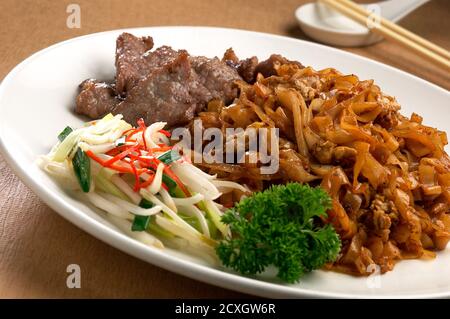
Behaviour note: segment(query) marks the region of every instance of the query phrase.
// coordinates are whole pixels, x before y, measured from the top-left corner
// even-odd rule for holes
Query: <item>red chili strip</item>
[[[119,146],[105,153],[110,156],[115,156],[119,154],[124,150],[125,150],[131,146],[129,145],[123,145]]]
[[[151,148],[149,149],[153,152],[164,152],[168,151],[172,149],[172,146],[166,146],[168,145],[160,146],[164,144],[159,144],[157,148]]]
[[[145,151],[146,149],[147,151],[147,145],[145,137],[145,133],[147,128],[143,119],[141,118],[139,119],[138,119],[137,123],[142,131],[142,138]]]
[[[131,137],[132,137],[136,134],[142,132],[142,128],[138,128],[140,129],[136,129],[127,136],[126,141],[131,141]]]
[[[159,131],[159,132],[170,138],[171,137],[171,133],[163,129],[162,129],[160,130]]]
[[[94,154],[91,150],[86,151],[86,155],[90,157],[92,159],[97,162],[104,167],[106,167],[105,165],[105,161],[100,158]],[[108,167],[119,172],[124,173],[133,173],[132,170],[127,168],[116,165],[112,165]]]
[[[137,170],[133,162],[131,161],[129,164],[132,170],[135,177],[135,184],[133,190],[136,192],[138,192],[140,188],[140,178]]]
[[[106,161],[104,166],[108,167],[109,166],[118,161],[124,158],[128,155],[134,151],[136,151],[137,147],[138,146],[133,146],[131,147],[119,154],[110,159],[111,160]]]

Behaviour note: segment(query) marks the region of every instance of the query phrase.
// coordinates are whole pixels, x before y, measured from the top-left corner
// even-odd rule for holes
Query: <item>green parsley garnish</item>
[[[216,248],[217,254],[224,265],[246,275],[251,275],[263,272],[270,264],[278,268],[278,277],[284,281],[291,283],[297,282],[304,274],[335,260],[340,250],[341,244],[338,234],[331,225],[323,225],[318,217],[327,217],[326,211],[331,205],[331,200],[327,193],[322,189],[296,183],[290,183],[286,185],[276,185],[262,192],[256,193],[242,200],[222,216],[222,222],[229,225],[233,236],[221,241]]]

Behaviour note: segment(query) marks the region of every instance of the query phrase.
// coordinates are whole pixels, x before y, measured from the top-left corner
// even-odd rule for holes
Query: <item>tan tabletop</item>
[[[18,179],[0,156],[0,297],[37,297],[41,298],[70,297],[82,297],[189,298],[210,297],[214,298],[245,297],[245,295],[198,282],[169,272],[129,256],[94,238],[65,220],[49,208]],[[294,16],[294,8],[307,1],[301,0],[193,0],[186,1],[178,0],[126,0],[91,1],[85,0],[20,0],[0,0],[0,80],[4,77],[15,65],[33,53],[59,41],[94,32],[131,27],[166,25],[197,25],[230,27],[278,34],[307,39],[297,26]],[[450,90],[450,77],[448,73],[425,61],[400,46],[385,41],[370,47],[344,49],[391,65],[421,77]],[[433,0],[403,20],[402,26],[450,50],[450,0]],[[81,29],[71,29],[66,26],[66,9],[69,3],[78,3],[81,9]],[[68,289],[66,285],[66,267],[70,264],[78,264],[81,268],[81,289]]]

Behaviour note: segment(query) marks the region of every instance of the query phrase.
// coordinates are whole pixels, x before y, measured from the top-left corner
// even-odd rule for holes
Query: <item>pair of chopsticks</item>
[[[396,42],[410,49],[428,59],[431,61],[441,65],[450,70],[450,52],[439,46],[417,35],[382,17],[368,11],[359,5],[349,0],[318,0],[355,21],[364,26],[367,26],[368,19],[372,19],[375,21],[379,21],[379,23],[373,23],[373,28],[369,29],[373,32],[381,35],[386,38]]]

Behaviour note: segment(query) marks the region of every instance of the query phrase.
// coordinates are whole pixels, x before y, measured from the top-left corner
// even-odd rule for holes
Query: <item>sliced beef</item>
[[[117,40],[116,57],[116,67],[117,71],[116,80],[116,89],[118,94],[125,96],[127,91],[131,90],[139,81],[147,76],[156,69],[174,61],[182,52],[187,53],[184,50],[178,51],[172,49],[171,47],[165,46],[160,47],[153,51],[149,51],[153,48],[153,39],[150,37],[144,37],[140,38],[124,32]]]
[[[198,76],[198,80],[203,86],[207,88],[210,94],[206,100],[203,98],[199,97],[200,100],[204,100],[206,102],[212,99],[219,99],[223,101],[227,104],[234,100],[237,96],[238,92],[236,87],[233,82],[238,79],[240,79],[240,77],[236,70],[220,60],[216,57],[212,59],[200,56],[196,57],[190,57],[190,61],[194,70]]]
[[[193,119],[195,114],[202,106],[202,102],[191,96],[191,87],[197,85],[196,75],[192,70],[187,53],[179,54],[176,60],[155,71],[149,76],[142,80],[128,92],[127,98],[116,107],[113,112],[115,114],[123,114],[125,120],[132,124],[136,123],[136,119],[143,118],[148,124],[158,121],[165,121],[171,126],[184,124]]]
[[[78,95],[76,99],[76,105],[75,109],[76,113],[86,115],[94,119],[99,118],[113,110],[113,109],[120,101],[115,95],[115,91],[112,85],[103,82],[99,82],[94,79],[89,79],[82,82],[79,86],[80,93]]]
[[[238,73],[243,79],[245,81],[249,83],[253,83],[256,79],[256,68],[258,65],[258,60],[256,56],[243,60],[239,60],[239,59],[232,48],[228,48],[224,54],[222,61],[236,69]]]
[[[258,61],[257,57],[254,57],[256,56],[240,61],[238,65],[237,70],[239,74],[246,82],[251,83],[255,82],[257,73]]]
[[[178,58],[180,54],[189,54],[184,50],[175,50],[168,46],[163,46],[151,51],[147,52],[147,53],[143,55],[147,65],[150,70],[154,70],[172,62]]]
[[[150,37],[144,37],[140,38],[128,33],[123,33],[116,39],[116,60],[115,62],[117,71],[116,78],[116,89],[119,94],[122,94],[132,88],[140,79],[148,74],[151,70],[151,65],[148,65],[144,54],[153,48],[153,39]]]
[[[153,41],[150,37],[136,37],[126,32],[117,38],[116,59],[116,65],[117,71],[115,93],[112,86],[95,82],[87,82],[82,85],[82,89],[77,99],[76,112],[97,118],[111,111],[115,114],[122,113],[127,121],[133,124],[141,117],[149,123],[157,121],[165,121],[172,126],[187,123],[212,99],[219,99],[226,103],[230,103],[239,93],[233,81],[241,79],[236,68],[216,58],[211,59],[204,57],[191,56],[184,50],[177,51],[167,46],[160,47],[152,51]]]
[[[272,54],[267,60],[260,62],[257,66],[255,70],[256,74],[260,73],[265,77],[267,77],[272,76],[277,74],[275,66],[277,65],[290,64],[294,64],[302,68],[304,67],[300,62],[294,61],[289,60],[282,56],[277,54]]]

